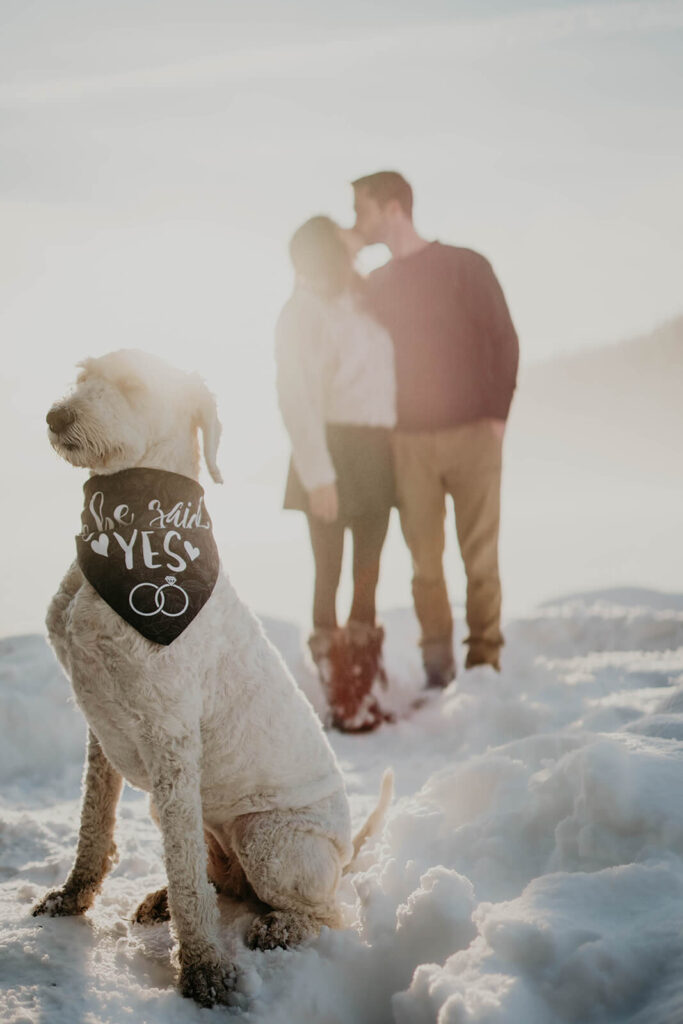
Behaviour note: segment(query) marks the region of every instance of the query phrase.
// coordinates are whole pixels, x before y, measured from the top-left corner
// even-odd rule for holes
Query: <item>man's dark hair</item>
[[[412,187],[400,173],[393,171],[381,171],[357,179],[352,182],[353,189],[360,188],[366,190],[371,197],[376,200],[382,208],[391,200],[394,199],[398,201],[403,212],[412,219],[413,197]]]

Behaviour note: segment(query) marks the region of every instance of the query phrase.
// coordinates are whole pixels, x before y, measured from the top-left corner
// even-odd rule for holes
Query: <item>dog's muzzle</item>
[[[75,414],[70,408],[61,406],[55,406],[49,410],[46,416],[46,421],[49,428],[55,435],[59,435],[69,426],[74,422],[76,418]]]

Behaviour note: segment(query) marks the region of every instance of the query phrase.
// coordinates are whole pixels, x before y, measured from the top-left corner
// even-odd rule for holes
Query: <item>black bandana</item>
[[[161,645],[168,645],[182,633],[209,599],[217,580],[219,561],[210,519],[205,509],[203,488],[193,479],[175,473],[149,468],[131,468],[111,475],[93,476],[84,485],[85,505],[82,515],[83,531],[76,538],[78,564],[86,578],[113,610],[146,638]]]

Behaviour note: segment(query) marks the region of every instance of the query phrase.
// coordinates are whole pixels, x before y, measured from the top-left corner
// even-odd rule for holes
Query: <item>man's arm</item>
[[[491,416],[496,419],[506,421],[516,384],[519,360],[519,344],[517,335],[502,289],[490,264],[484,259],[479,304],[480,326],[482,341],[486,348],[486,362],[490,392]]]

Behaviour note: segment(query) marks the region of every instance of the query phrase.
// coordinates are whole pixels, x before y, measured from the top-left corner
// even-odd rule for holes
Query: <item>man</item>
[[[421,628],[421,646],[428,687],[445,687],[455,676],[452,615],[443,571],[445,495],[453,496],[457,535],[467,577],[467,669],[484,665],[499,670],[503,638],[500,627],[501,599],[498,558],[502,440],[518,368],[518,339],[501,289],[488,261],[474,251],[425,240],[415,230],[412,219],[413,189],[399,173],[384,171],[354,180],[355,229],[366,245],[383,242],[391,251],[392,260],[369,275],[369,303],[373,314],[389,329],[395,345],[398,422],[394,448],[401,527],[412,556],[414,604]]]

